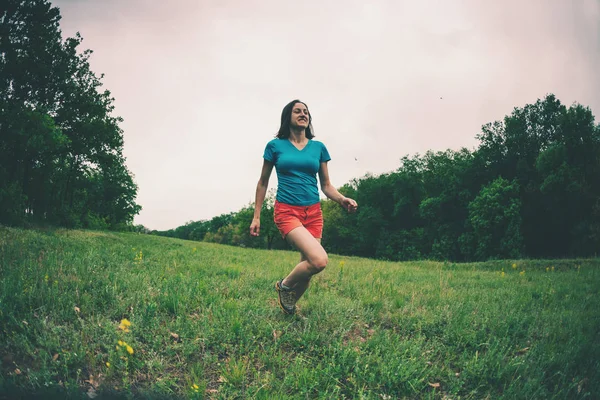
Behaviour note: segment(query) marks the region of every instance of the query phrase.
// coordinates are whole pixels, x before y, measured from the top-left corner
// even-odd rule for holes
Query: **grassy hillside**
[[[273,283],[284,275],[299,258],[294,252],[252,250],[145,235],[82,231],[36,231],[0,228],[0,398],[37,393],[40,397],[103,398],[341,398],[389,399],[404,398],[597,398],[600,394],[600,260],[528,260],[465,264],[428,262],[394,263],[331,255],[328,268],[318,277],[300,303],[298,316],[285,316],[277,307]]]

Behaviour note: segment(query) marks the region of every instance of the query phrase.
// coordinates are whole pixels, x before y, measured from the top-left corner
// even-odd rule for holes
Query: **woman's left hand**
[[[341,206],[351,213],[356,212],[358,205],[356,201],[350,198],[345,197],[341,200],[340,204]]]

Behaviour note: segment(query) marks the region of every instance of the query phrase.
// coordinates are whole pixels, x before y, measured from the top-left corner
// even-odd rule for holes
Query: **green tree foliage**
[[[335,202],[327,201],[321,202],[324,218],[326,222],[323,229],[323,238],[322,242],[324,246],[334,253],[351,255],[356,253],[355,245],[358,241],[358,232],[356,228],[357,223],[356,218],[356,214],[348,214],[340,207]],[[338,190],[347,197],[356,198],[356,186],[353,184],[347,184]]]
[[[501,122],[486,125],[480,138],[481,144],[477,154],[480,164],[485,166],[489,182],[499,176],[509,180],[516,179],[520,189],[522,231],[526,255],[533,257],[580,256],[594,255],[600,247],[599,229],[600,225],[597,208],[600,195],[600,127],[595,124],[591,110],[578,104],[566,107],[552,94],[543,99],[522,108],[517,108]]]
[[[544,211],[554,216],[548,221],[550,229],[547,239],[557,254],[589,254],[599,249],[600,216],[598,212],[600,197],[600,189],[598,183],[600,179],[600,130],[594,126],[594,119],[590,110],[579,105],[574,105],[564,112],[560,131],[555,142],[538,156],[536,166],[540,181],[540,190]]]
[[[121,118],[112,116],[113,100],[109,91],[101,91],[101,79],[92,72],[89,65],[90,50],[79,53],[77,49],[82,41],[81,35],[63,40],[59,28],[60,12],[45,0],[16,1],[6,0],[0,9],[0,205],[0,223],[21,224],[29,222],[54,224],[72,227],[111,228],[124,228],[142,208],[135,203],[137,187],[125,165],[123,154],[123,133],[119,126]]]
[[[438,259],[459,259],[463,258],[460,251],[459,238],[464,229],[465,221],[468,214],[468,203],[473,197],[474,188],[471,169],[473,156],[466,148],[457,152],[450,150],[434,153],[430,152],[426,153],[423,159],[423,180],[425,191],[425,196],[419,205],[419,211],[422,218],[426,243],[432,247],[424,249],[429,258]]]
[[[473,251],[477,259],[494,258],[520,258],[523,246],[521,231],[521,206],[519,197],[518,183],[514,181],[510,183],[506,180],[500,177],[481,189],[480,193],[468,206],[469,212],[468,223],[472,228],[472,232],[463,233],[463,238],[470,237],[464,241],[473,243],[468,248]]]
[[[162,236],[175,237],[180,239],[202,241],[246,247],[255,248],[278,249],[289,249],[288,244],[282,239],[278,230],[273,221],[273,216],[275,193],[271,190],[267,195],[263,204],[261,214],[261,224],[260,235],[256,237],[250,235],[249,227],[254,214],[254,205],[251,204],[237,212],[219,215],[209,220],[191,221],[182,226],[166,231],[153,231],[149,233]]]

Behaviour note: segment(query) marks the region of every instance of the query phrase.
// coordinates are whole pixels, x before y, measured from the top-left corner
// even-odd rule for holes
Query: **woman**
[[[286,314],[293,314],[296,308],[295,304],[307,289],[312,276],[324,270],[328,262],[328,256],[321,244],[323,222],[316,176],[318,172],[321,189],[328,198],[338,203],[349,212],[356,212],[357,202],[340,194],[329,180],[328,163],[330,156],[324,144],[313,140],[312,118],[305,103],[295,100],[285,106],[282,112],[280,128],[276,137],[267,144],[263,155],[264,161],[260,178],[257,184],[254,217],[250,227],[250,234],[258,237],[260,229],[260,215],[273,166],[275,166],[278,179],[278,186],[274,210],[274,220],[282,236],[301,253],[301,260],[286,277],[275,283],[280,306]]]

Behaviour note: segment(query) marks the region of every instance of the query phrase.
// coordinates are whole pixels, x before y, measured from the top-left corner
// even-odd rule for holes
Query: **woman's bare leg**
[[[297,300],[301,297],[308,287],[312,276],[319,273],[324,270],[328,262],[328,256],[321,244],[319,239],[314,238],[304,227],[298,227],[287,234],[286,238],[289,243],[296,247],[301,252],[301,260],[283,281],[283,284],[295,290]]]
[[[301,298],[305,291],[308,289],[311,277],[304,281],[299,281],[294,288],[294,290],[296,293],[296,298],[297,300]],[[303,253],[300,253],[301,257],[300,262],[307,261],[307,260]],[[321,242],[321,238],[318,238],[317,241]]]

